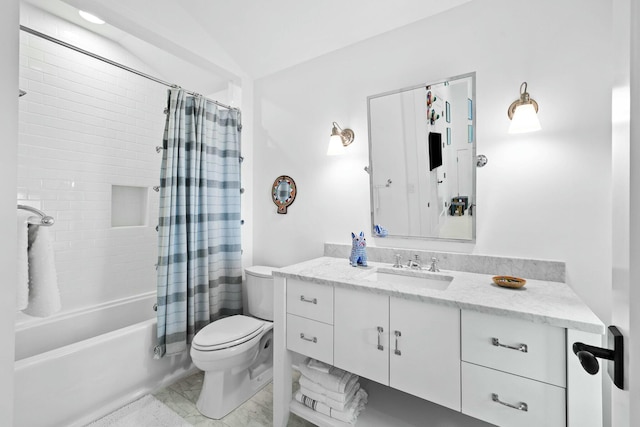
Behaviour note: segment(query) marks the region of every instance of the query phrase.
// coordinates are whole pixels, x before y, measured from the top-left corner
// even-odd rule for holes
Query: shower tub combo
[[[195,370],[187,353],[158,360],[153,359],[153,349],[156,344],[156,322],[155,313],[152,309],[156,299],[155,291],[85,309],[65,313],[46,319],[38,319],[19,322],[16,329],[15,397],[14,426],[22,427],[82,426],[126,404]]]

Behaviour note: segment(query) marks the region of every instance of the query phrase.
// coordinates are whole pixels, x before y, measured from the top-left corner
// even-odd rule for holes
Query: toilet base
[[[246,369],[241,372],[235,374],[231,371],[217,372],[206,372],[204,378],[203,385],[196,406],[200,413],[208,418],[217,419],[221,419],[249,399],[264,387],[269,384],[273,377],[273,367],[264,364],[253,369]]]

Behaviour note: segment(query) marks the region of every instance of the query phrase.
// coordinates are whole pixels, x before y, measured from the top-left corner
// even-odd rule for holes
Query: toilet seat
[[[260,334],[264,328],[265,322],[254,318],[242,315],[236,315],[214,321],[199,331],[195,336],[192,343],[193,349],[200,351],[213,351],[225,349],[239,345],[248,341]]]

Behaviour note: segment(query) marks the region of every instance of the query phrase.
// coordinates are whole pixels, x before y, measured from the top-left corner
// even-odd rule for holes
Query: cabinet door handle
[[[527,412],[528,410],[528,405],[524,402],[520,402],[516,405],[504,402],[500,400],[498,394],[494,393],[492,393],[492,399],[493,401],[505,406],[522,411]]]
[[[497,346],[514,350],[520,351],[524,353],[528,353],[528,346],[525,344],[517,344],[517,346],[513,346],[502,344],[500,343],[498,338],[492,338],[492,345]]]
[[[381,343],[382,333],[383,335],[384,330],[382,327],[378,326],[377,328],[378,336],[378,340],[377,349],[381,351],[385,350],[384,349],[383,345]]]
[[[300,299],[303,303],[304,302],[310,303],[317,304],[317,300],[316,298],[310,299],[306,299],[303,294],[302,296],[301,294]]]
[[[309,338],[305,337],[304,333],[300,333],[300,338],[303,340],[315,343],[317,343],[317,337]]]
[[[398,338],[401,337],[401,331],[396,330],[395,332],[394,330],[395,340],[395,347],[394,354],[401,356],[401,352],[398,347]]]

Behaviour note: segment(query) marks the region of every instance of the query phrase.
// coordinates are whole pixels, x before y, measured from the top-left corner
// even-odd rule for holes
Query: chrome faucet
[[[420,258],[419,260],[419,255],[415,254],[413,260],[409,260],[407,265],[409,268],[416,269],[421,269]]]
[[[438,272],[440,271],[437,265],[438,261],[439,260],[435,257],[432,257],[430,267],[429,266],[428,271],[433,272]]]

